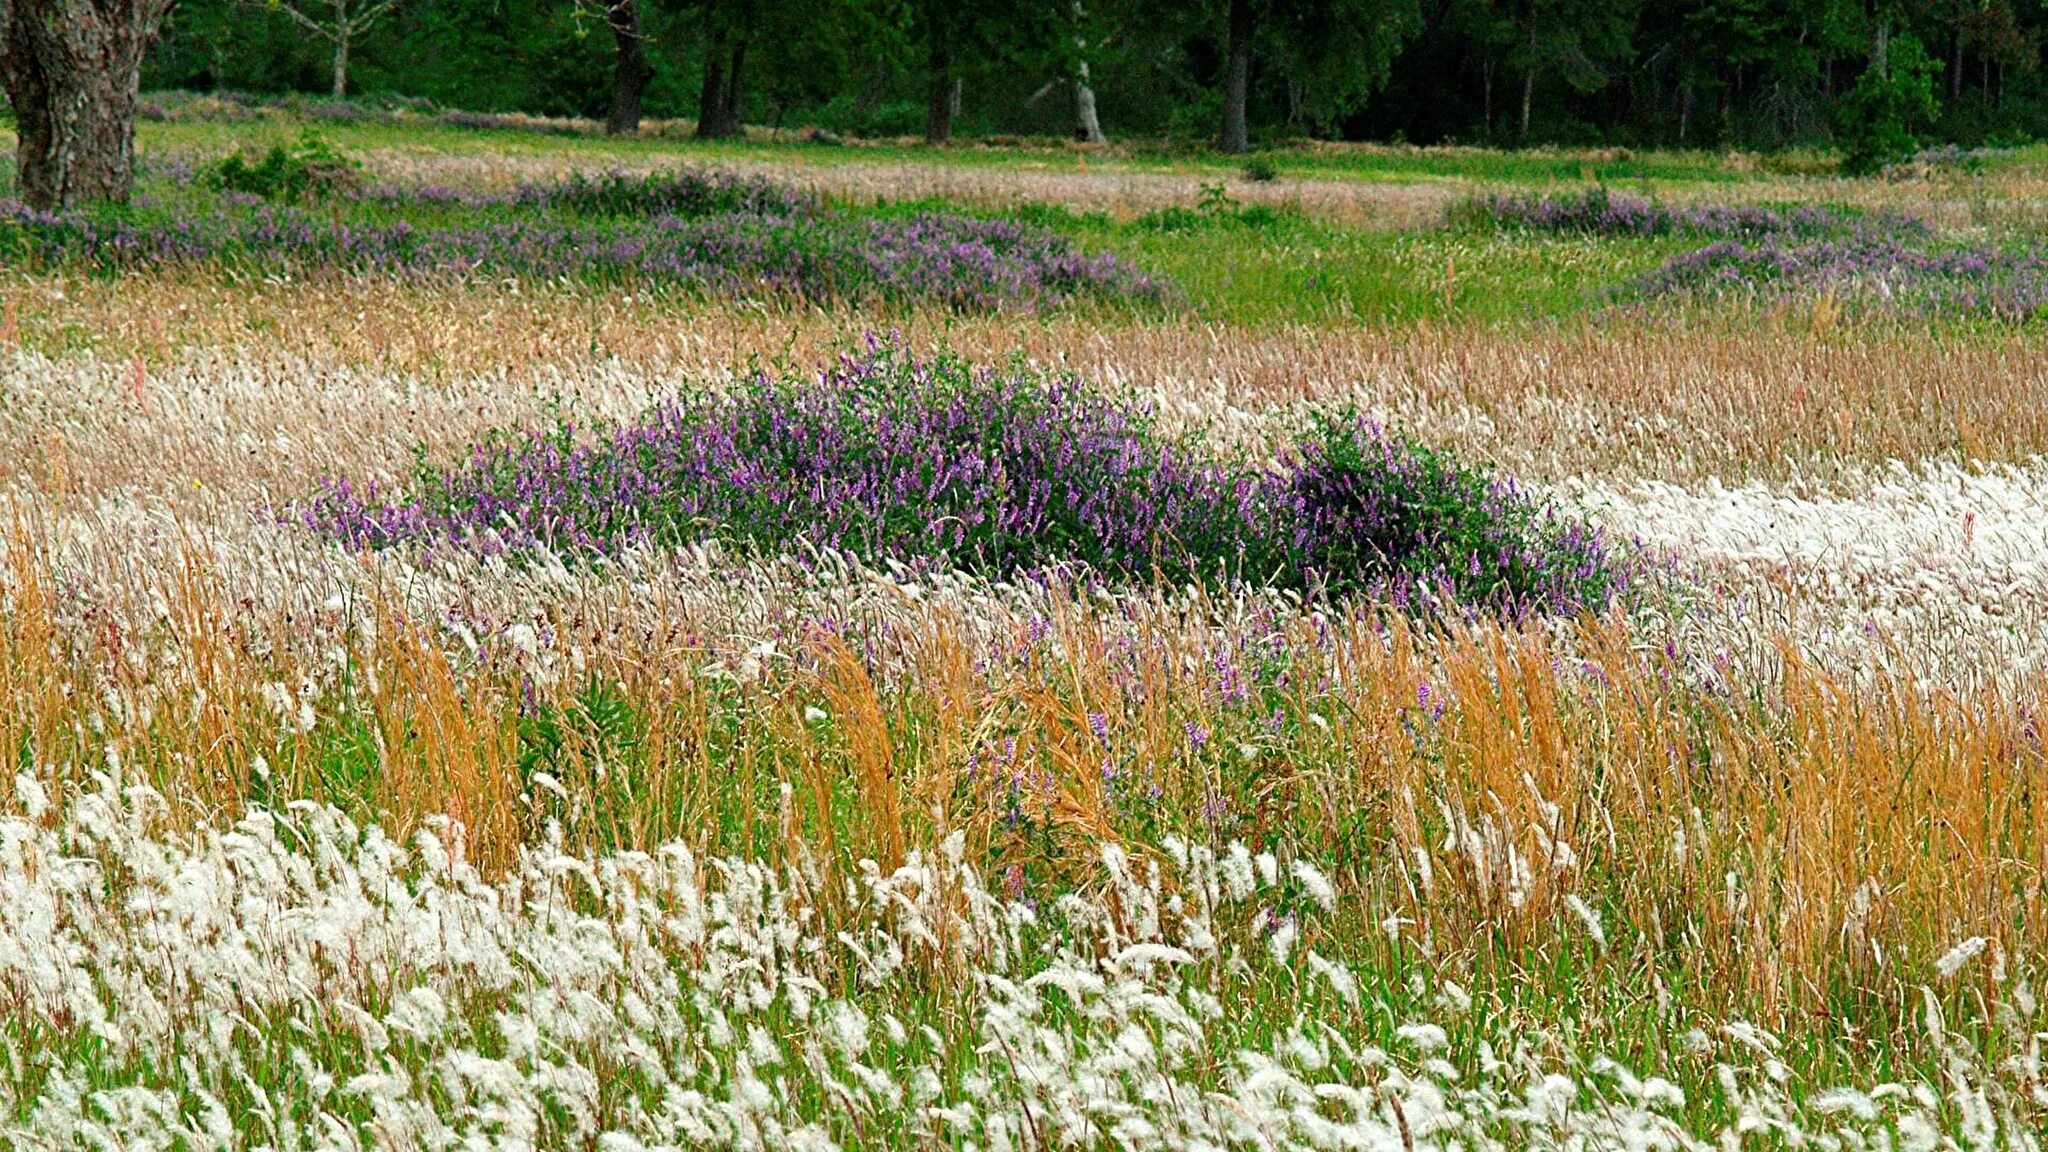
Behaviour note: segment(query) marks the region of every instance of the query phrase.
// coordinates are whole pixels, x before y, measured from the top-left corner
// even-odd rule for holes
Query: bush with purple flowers
[[[1758,297],[1794,293],[1835,295],[1845,303],[1895,313],[1985,319],[2024,324],[2048,316],[2048,254],[2037,248],[2009,250],[1991,246],[1947,247],[1920,246],[1893,239],[1862,237],[1796,243],[1723,241],[1672,258],[1636,286],[1644,297],[1726,298],[1732,296]]]
[[[755,377],[727,394],[673,399],[631,423],[586,436],[570,425],[489,439],[452,467],[422,466],[404,496],[329,478],[293,514],[309,528],[358,548],[440,540],[493,553],[541,548],[586,557],[716,538],[749,547],[780,548],[799,540],[872,559],[954,567],[1001,578],[1077,564],[1108,578],[1215,584],[1241,581],[1322,594],[1368,592],[1421,608],[1457,602],[1518,613],[1599,609],[1619,590],[1624,568],[1597,530],[1549,512],[1511,483],[1350,417],[1331,418],[1279,469],[1226,461],[1161,433],[1145,414],[1068,378],[1050,378],[1028,369],[980,370],[947,355],[922,360],[873,340],[865,354],[846,357],[816,376]]]
[[[1593,236],[1732,238],[1811,238],[1856,235],[1868,236],[1923,237],[1930,233],[1923,221],[1893,213],[1873,215],[1846,208],[1807,204],[1783,206],[1706,203],[1682,206],[1666,205],[1645,197],[1614,193],[1595,185],[1573,196],[1543,196],[1524,193],[1499,193],[1472,199],[1452,209],[1452,222],[1476,227]]]
[[[965,310],[1035,309],[1084,300],[1155,305],[1169,298],[1167,286],[1110,253],[1087,253],[1054,232],[1024,224],[936,211],[890,219],[840,210],[758,179],[687,170],[644,177],[585,177],[496,196],[468,196],[438,188],[378,192],[318,210],[230,194],[197,199],[192,191],[117,213],[41,213],[16,202],[0,202],[0,261],[33,267],[84,267],[106,272],[170,265],[220,265],[262,273],[329,270],[357,273],[522,276],[674,285],[726,295],[928,302]]]
[[[1941,240],[1925,222],[1897,214],[1865,214],[1845,209],[1807,205],[1784,208],[1711,204],[1673,207],[1596,188],[1574,197],[1498,195],[1469,202],[1453,218],[1487,227],[1602,237],[1693,238],[1708,241],[1697,248],[1678,251],[1651,273],[1613,288],[1619,300],[1692,300],[1763,299],[1796,294],[1832,296],[1848,307],[1884,313],[2020,323],[2048,317],[2048,248],[1964,244]]]

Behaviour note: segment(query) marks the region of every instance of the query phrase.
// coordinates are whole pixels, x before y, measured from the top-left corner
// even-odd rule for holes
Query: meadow
[[[450,123],[328,105],[273,110],[165,96],[143,128],[138,202],[79,216],[0,215],[0,1145],[22,1148],[647,1148],[2036,1149],[2048,1120],[2039,983],[2047,950],[2048,360],[2035,223],[2048,155],[1933,156],[1885,179],[1841,180],[1815,158],[1322,147],[1271,153],[1261,179],[1215,157],[1037,143],[949,147],[605,139],[569,122]],[[319,186],[247,189],[273,146]]]

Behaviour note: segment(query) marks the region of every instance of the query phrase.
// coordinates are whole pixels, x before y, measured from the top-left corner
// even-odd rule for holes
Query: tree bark
[[[1525,144],[1529,138],[1535,70],[1533,65],[1525,68],[1520,112],[1519,141]]]
[[[1101,143],[1106,139],[1099,123],[1095,94],[1092,87],[1084,28],[1085,12],[1081,0],[1073,0],[1070,11],[1075,28],[1076,71],[1074,82],[1075,139],[1087,143]]]
[[[1483,140],[1491,144],[1493,135],[1493,62],[1489,57],[1482,62],[1483,103]]]
[[[338,6],[337,11],[341,18],[335,33],[332,84],[332,96],[338,100],[345,99],[347,90],[347,76],[350,46],[350,28],[347,22],[345,6]]]
[[[745,38],[739,38],[733,45],[726,74],[723,128],[728,137],[741,137],[744,133],[745,85],[745,64],[749,45]]]
[[[700,91],[699,116],[696,137],[701,140],[727,139],[739,136],[741,129],[739,114],[744,94],[743,70],[746,48],[744,38],[729,38],[722,29],[714,29],[707,37],[703,86]]]
[[[615,38],[617,52],[616,56],[613,101],[606,127],[608,134],[629,135],[638,133],[642,112],[642,96],[652,71],[647,61],[636,0],[610,0],[607,9],[607,22]]]
[[[951,139],[953,131],[953,108],[955,91],[950,48],[935,30],[929,52],[928,65],[927,112],[925,138],[929,144],[943,144]]]
[[[1099,121],[1095,96],[1090,79],[1088,62],[1084,59],[1079,62],[1074,86],[1075,106],[1075,139],[1087,143],[1102,143],[1107,140]]]
[[[1963,38],[1960,26],[1953,34],[1950,76],[1950,99],[1952,103],[1959,100],[1962,91],[1963,75]]]
[[[1249,150],[1247,109],[1249,72],[1257,16],[1250,0],[1231,0],[1229,10],[1227,52],[1224,85],[1222,119],[1219,147],[1224,153],[1241,154]]]
[[[65,209],[88,201],[124,201],[133,188],[134,126],[142,58],[169,6],[169,0],[0,0],[0,78],[16,115],[18,188],[23,201],[41,210]]]

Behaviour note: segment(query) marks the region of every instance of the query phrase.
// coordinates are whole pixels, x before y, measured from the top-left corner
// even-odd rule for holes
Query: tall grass
[[[0,649],[12,744],[23,768],[118,764],[194,821],[230,817],[253,799],[316,798],[404,835],[433,819],[455,820],[480,867],[500,871],[538,837],[582,853],[643,850],[677,839],[704,853],[806,852],[840,868],[863,856],[887,863],[961,833],[969,859],[1048,899],[1077,881],[1105,839],[1157,853],[1171,840],[1287,846],[1327,871],[1362,915],[1407,923],[1399,934],[1501,975],[1582,934],[1573,900],[1603,918],[1606,949],[1639,957],[1702,1003],[1780,1026],[1928,979],[1927,960],[1974,936],[2013,958],[2048,947],[2038,885],[2048,813],[2034,781],[2047,766],[2029,702],[2040,686],[1962,698],[1900,680],[1840,681],[1787,654],[1778,676],[1732,683],[1704,656],[1652,653],[1621,623],[1589,624],[1570,640],[1489,624],[1436,635],[1367,607],[1332,618],[1247,601],[1124,600],[1105,610],[1086,592],[1052,597],[993,648],[972,643],[948,603],[793,624],[782,661],[748,665],[697,621],[649,619],[636,627],[688,639],[651,663],[639,647],[601,640],[617,623],[580,596],[460,658],[445,630],[374,599],[328,651],[297,657],[264,639],[285,626],[275,615],[225,611],[226,587],[198,553],[157,586],[168,612],[145,631],[60,625],[35,537],[15,529]],[[178,653],[136,667],[130,650]]]
[[[510,1142],[882,1146],[1173,1143],[1499,1148],[1753,1145],[2026,1147],[2042,1127],[2036,994],[2043,941],[2040,681],[2042,368],[2033,345],[1894,328],[1848,340],[1802,311],[1750,328],[1268,330],[912,312],[906,341],[996,357],[1018,351],[1152,400],[1158,430],[1266,460],[1317,410],[1354,406],[1541,483],[1543,496],[1657,531],[1684,581],[1625,614],[1552,622],[1414,618],[1370,599],[1308,604],[1282,592],[975,579],[803,548],[751,554],[706,541],[575,564],[323,543],[271,514],[324,470],[390,481],[423,440],[434,459],[565,406],[587,425],[629,423],[682,378],[719,392],[749,352],[812,364],[843,343],[843,315],[678,306],[637,293],[343,281],[316,290],[149,276],[107,281],[9,280],[0,383],[0,895],[0,1143]]]

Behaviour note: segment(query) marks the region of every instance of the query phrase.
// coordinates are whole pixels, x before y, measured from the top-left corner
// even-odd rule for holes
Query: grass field
[[[0,1145],[11,1147],[1186,1147],[1422,1149],[2037,1148],[2048,1119],[2039,988],[2048,941],[2048,763],[2039,726],[2048,671],[2048,387],[2029,231],[2048,158],[2024,151],[1876,182],[1837,180],[1816,159],[1304,148],[1256,183],[1215,158],[1051,147],[722,145],[426,124],[322,122],[327,141],[363,165],[350,189],[297,206],[205,187],[221,155],[299,139],[296,118],[169,106],[142,131],[143,197],[126,213],[0,223],[0,911]],[[1475,206],[1512,192],[1564,213],[1590,177],[1656,201],[1555,228]],[[1571,608],[1487,593],[1565,556]],[[308,502],[344,480],[381,527],[348,536]],[[987,402],[997,418],[935,457],[919,432]],[[758,184],[635,183],[681,164],[726,169]],[[1655,278],[1718,244],[1742,249],[1704,281]],[[1318,417],[1386,429],[1351,460]],[[1726,223],[1731,204],[1829,212]],[[1571,551],[1555,533],[1585,525],[1606,551]],[[1305,567],[1251,570],[1266,547]]]

